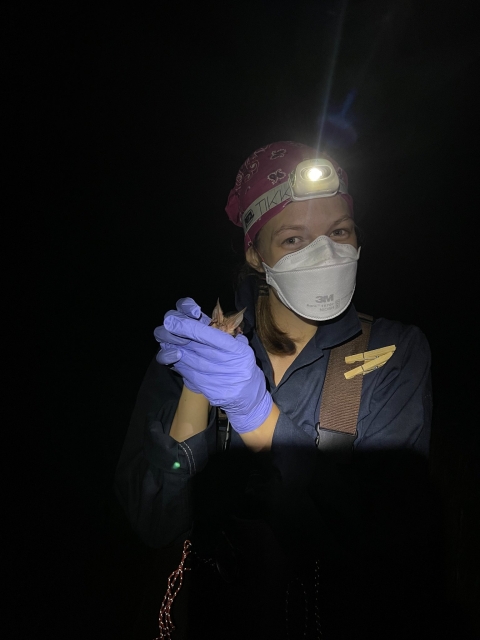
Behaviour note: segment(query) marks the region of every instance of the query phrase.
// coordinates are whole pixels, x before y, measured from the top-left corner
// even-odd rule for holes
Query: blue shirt
[[[139,537],[149,546],[160,547],[185,538],[192,527],[191,479],[205,467],[216,448],[215,409],[211,410],[207,429],[180,443],[171,438],[169,433],[183,385],[182,378],[153,359],[140,389],[116,473],[116,493]],[[430,351],[425,335],[416,327],[380,318],[373,322],[368,349],[375,349],[394,344],[397,349],[384,366],[364,376],[353,457],[362,452],[410,450],[424,456],[428,456],[431,422]],[[278,385],[274,383],[271,363],[254,327],[254,308],[257,292],[248,277],[237,293],[236,308],[247,307],[244,332],[256,354],[258,364],[265,373],[268,389],[281,412],[273,436],[271,455],[285,485],[305,482],[317,458],[315,425],[318,421],[322,390],[331,348],[351,339],[360,332],[361,326],[353,304],[340,317],[320,325],[316,333],[287,370]],[[242,439],[233,431],[230,446],[232,450],[244,448]]]

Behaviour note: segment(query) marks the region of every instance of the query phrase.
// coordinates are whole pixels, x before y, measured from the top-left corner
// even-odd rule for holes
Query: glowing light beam
[[[321,148],[323,132],[327,116],[329,106],[331,90],[335,73],[335,69],[338,56],[345,17],[348,0],[342,0],[340,13],[338,19],[336,32],[335,36],[330,68],[328,72],[327,83],[322,115],[321,117],[317,148]]]

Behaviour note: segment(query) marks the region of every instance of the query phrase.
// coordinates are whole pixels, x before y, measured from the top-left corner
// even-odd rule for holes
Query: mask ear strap
[[[266,265],[266,262],[262,255],[260,253],[257,249],[254,250],[258,252],[257,253],[261,259],[262,263],[265,263]]]
[[[254,250],[260,258],[262,263],[266,263],[266,262],[258,249],[252,244],[252,246]]]
[[[262,263],[266,263],[266,262],[263,257],[258,250],[254,245],[250,238],[247,233],[247,235],[249,239],[248,249],[252,248],[255,252],[260,258]]]

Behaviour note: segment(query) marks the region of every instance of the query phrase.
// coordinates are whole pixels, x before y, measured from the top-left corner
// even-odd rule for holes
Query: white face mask
[[[272,267],[262,263],[265,270],[267,283],[276,290],[281,301],[290,309],[305,318],[318,321],[329,320],[341,314],[347,307],[352,299],[355,287],[357,264],[360,252],[350,244],[336,243],[326,236],[320,236],[301,250],[285,255]]]

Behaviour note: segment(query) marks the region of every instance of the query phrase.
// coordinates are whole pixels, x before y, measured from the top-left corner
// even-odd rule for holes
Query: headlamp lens
[[[313,167],[307,171],[307,177],[312,181],[316,181],[320,179],[323,175],[323,174],[322,170],[316,167]]]
[[[324,180],[328,178],[332,173],[329,167],[325,165],[321,165],[319,166],[308,166],[301,169],[300,174],[302,180],[309,182],[316,182],[320,180]]]
[[[340,190],[340,183],[339,178],[331,162],[325,158],[320,157],[300,162],[295,169],[289,176],[289,180],[292,191],[292,200],[301,200],[319,197],[329,197],[334,195]]]

